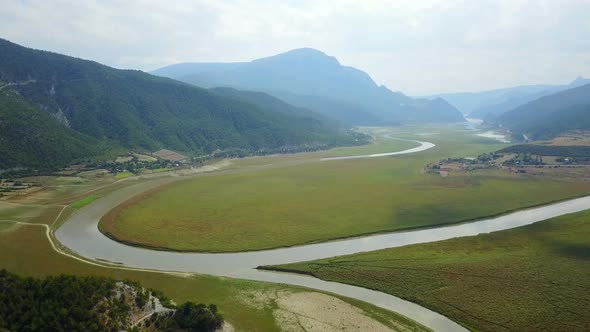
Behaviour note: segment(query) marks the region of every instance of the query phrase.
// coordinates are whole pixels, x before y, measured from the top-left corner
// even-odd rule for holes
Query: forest
[[[175,307],[163,294],[154,290],[145,290],[139,283],[132,281],[119,282],[115,279],[95,276],[84,277],[68,275],[51,276],[43,279],[29,277],[25,278],[0,269],[0,330],[4,329],[15,332],[24,331],[117,331],[131,329],[132,312],[146,312],[156,306],[152,296],[157,296],[162,303],[170,307]],[[144,327],[150,331],[212,331],[223,325],[223,319],[217,310],[217,306],[186,302],[174,310],[166,310],[164,314],[154,314],[148,321],[149,326],[135,327],[134,331],[141,331]]]

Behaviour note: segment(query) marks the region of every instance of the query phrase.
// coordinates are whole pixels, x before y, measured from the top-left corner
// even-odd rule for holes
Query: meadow
[[[482,153],[498,150],[506,145],[492,140],[478,137],[458,126],[411,127],[370,129],[377,140],[377,144],[318,153],[235,160],[233,168],[243,168],[250,171],[214,174],[172,184],[131,199],[106,215],[100,223],[100,229],[111,237],[125,242],[143,246],[185,251],[224,252],[268,249],[372,233],[385,232],[455,223],[582,195],[590,194],[590,182],[569,181],[487,170],[456,174],[446,177],[424,173],[423,168],[427,163],[450,157],[476,156]],[[417,143],[388,139],[391,134],[397,137],[431,141],[436,144],[435,148],[415,154],[378,158],[321,162],[318,158],[327,155],[374,153],[411,148]]]
[[[122,267],[99,266],[82,262],[56,253],[51,247],[45,235],[45,228],[33,225],[18,225],[14,221],[49,225],[52,229],[56,229],[71,213],[75,213],[75,206],[82,202],[86,205],[110,192],[144,180],[115,182],[113,177],[104,177],[99,174],[87,174],[83,178],[67,177],[38,177],[29,179],[43,185],[45,190],[8,201],[0,201],[0,268],[20,275],[40,277],[59,274],[94,275],[139,281],[146,287],[159,290],[176,302],[181,303],[189,300],[199,303],[213,303],[218,305],[224,317],[239,331],[282,331],[289,328],[289,321],[284,320],[285,309],[282,305],[294,294],[302,294],[312,299],[319,295],[342,306],[349,306],[371,322],[376,322],[389,327],[401,327],[408,331],[428,331],[428,329],[405,317],[363,302],[299,287],[200,275],[179,275],[163,273],[127,270]],[[306,319],[304,313],[292,311],[290,318]]]
[[[590,315],[587,309],[590,302],[590,243],[590,209],[579,213],[567,215],[519,228],[493,233],[352,255],[265,268],[309,274],[325,280],[347,283],[381,291],[410,300],[447,316],[474,331],[590,331]]]
[[[33,226],[10,227],[15,224],[1,222],[0,227],[0,268],[24,276],[41,277],[60,274],[73,274],[83,276],[106,276],[122,280],[132,280],[141,282],[144,287],[157,289],[177,303],[192,301],[199,303],[213,303],[217,305],[225,319],[233,325],[238,332],[283,331],[285,322],[277,315],[282,310],[277,303],[283,296],[297,293],[312,294],[324,294],[317,291],[284,285],[198,275],[182,276],[153,272],[144,272],[91,265],[59,254],[53,251],[46,238],[44,228]],[[327,294],[328,298],[333,298],[352,306],[371,319],[391,328],[400,327],[407,331],[430,331],[424,327],[398,314],[355,300]]]
[[[71,204],[71,207],[78,209],[88,204],[89,204],[98,198],[99,197],[95,195],[91,195],[81,199]]]

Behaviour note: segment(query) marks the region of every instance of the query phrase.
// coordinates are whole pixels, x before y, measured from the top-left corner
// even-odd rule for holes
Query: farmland
[[[590,247],[588,243],[590,236],[590,210],[575,214],[567,215],[520,228],[476,236],[326,259],[278,266],[279,269],[309,274],[322,279],[352,284],[385,292],[413,301],[445,315],[473,330],[484,331],[536,331],[587,331],[590,327],[590,316],[586,309],[590,301],[590,294],[587,290],[590,286]]]
[[[267,163],[283,163],[284,167],[265,167],[243,172],[225,173],[179,182],[134,198],[107,214],[100,225],[101,231],[118,240],[143,246],[189,251],[221,252],[265,249],[375,233],[455,223],[590,193],[590,182],[561,180],[550,178],[541,179],[523,175],[484,170],[445,177],[423,173],[423,167],[428,163],[442,158],[458,156],[474,156],[506,146],[490,140],[478,138],[458,125],[388,129],[371,129],[379,144],[352,148],[358,153],[384,152],[387,144],[405,144],[404,149],[416,143],[387,139],[392,136],[435,142],[437,147],[417,154],[380,158],[319,162],[320,153],[247,159],[234,162],[234,167],[263,166]]]

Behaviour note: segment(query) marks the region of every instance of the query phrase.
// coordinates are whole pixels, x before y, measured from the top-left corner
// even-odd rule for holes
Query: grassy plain
[[[133,176],[134,174],[130,172],[119,172],[113,177],[118,180]]]
[[[90,195],[75,202],[71,204],[71,207],[78,209],[92,202],[98,198],[98,196],[94,195]]]
[[[590,331],[590,313],[587,309],[590,303],[590,209],[576,214],[567,215],[524,227],[488,234],[346,256],[279,266],[280,269],[310,274],[322,279],[352,284],[389,293],[426,306],[463,324],[473,330],[484,331]]]
[[[8,227],[9,223],[0,223],[0,267],[21,275],[41,277],[63,273],[67,274],[107,276],[119,279],[127,279],[139,281],[146,287],[160,290],[177,303],[192,301],[200,303],[214,303],[218,305],[224,317],[239,331],[255,332],[260,331],[283,331],[283,323],[276,316],[278,308],[274,294],[280,299],[281,294],[289,294],[301,292],[314,292],[307,289],[283,285],[198,275],[184,277],[152,272],[144,272],[115,269],[90,265],[59,254],[53,251],[48,242],[43,228],[34,226]],[[363,314],[389,327],[403,327],[405,331],[426,331],[427,329],[395,313],[358,301],[340,297],[335,297],[362,310]]]
[[[285,301],[284,297],[294,293],[319,294],[315,291],[297,287],[199,275],[184,277],[161,273],[133,271],[90,265],[59,254],[53,251],[45,236],[45,229],[37,226],[19,225],[13,222],[0,222],[0,267],[25,276],[45,276],[63,273],[81,275],[102,275],[120,279],[128,279],[140,281],[144,286],[161,290],[179,304],[189,300],[196,302],[214,303],[219,306],[225,318],[239,331],[281,331],[285,329],[285,322],[277,313],[286,310],[278,304]],[[138,182],[116,182],[110,177],[103,177],[101,171],[81,179],[69,177],[39,177],[29,179],[45,186],[43,191],[7,201],[0,201],[0,220],[10,220],[51,225],[53,229],[76,210],[70,206],[78,201],[83,201],[90,196],[100,197],[112,191]],[[427,329],[404,317],[360,301],[335,296],[327,295],[331,299],[335,299],[358,310],[369,319],[390,327],[401,327],[408,331],[426,331]],[[297,318],[306,319],[302,313],[293,313]]]
[[[458,222],[590,193],[590,182],[561,180],[485,170],[442,177],[422,173],[423,167],[430,162],[449,157],[474,156],[506,146],[492,140],[478,137],[458,126],[420,127],[390,129],[372,129],[378,138],[377,144],[325,152],[325,154],[374,153],[414,147],[416,143],[387,139],[387,135],[435,142],[436,148],[415,154],[380,158],[319,162],[318,158],[322,153],[256,158],[234,161],[237,167],[278,163],[283,167],[264,167],[248,172],[222,173],[175,183],[130,200],[107,215],[99,225],[102,231],[119,240],[140,245],[181,250],[216,252],[254,250],[322,241],[364,234],[438,225]]]

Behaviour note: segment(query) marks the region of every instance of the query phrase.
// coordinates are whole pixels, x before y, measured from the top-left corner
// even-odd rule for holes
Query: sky
[[[22,45],[93,60],[118,68],[130,68],[148,71],[167,65],[182,62],[223,62],[248,61],[302,47],[315,48],[337,58],[342,64],[366,71],[377,83],[410,95],[424,95],[448,92],[477,91],[526,84],[564,84],[580,76],[590,76],[590,0],[472,0],[466,1],[444,0],[363,0],[300,0],[188,0],[184,1],[108,0],[3,0],[0,16],[0,37]]]

